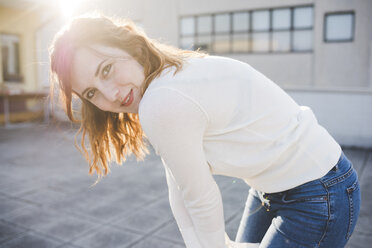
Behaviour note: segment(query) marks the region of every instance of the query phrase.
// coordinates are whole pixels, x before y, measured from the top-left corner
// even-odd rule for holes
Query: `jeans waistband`
[[[339,159],[335,166],[330,170],[335,171],[339,170],[338,169],[338,166],[341,161],[345,158],[344,152],[342,151]]]
[[[254,189],[257,193],[257,195],[261,200],[264,204],[265,203],[269,205],[269,203],[268,198],[266,196],[275,194],[276,195],[281,195],[285,194],[288,190],[282,191],[283,192],[271,193],[267,193]],[[337,172],[338,171],[340,167],[338,166],[342,165],[342,161],[347,158],[346,157],[343,151],[342,151],[340,156],[336,164],[329,172],[333,171]],[[325,177],[330,174],[328,173]]]

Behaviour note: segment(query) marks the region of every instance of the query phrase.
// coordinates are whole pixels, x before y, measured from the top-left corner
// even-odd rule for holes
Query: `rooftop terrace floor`
[[[178,248],[185,247],[168,203],[168,194],[164,171],[159,157],[152,152],[144,162],[137,162],[132,156],[121,166],[113,165],[111,173],[94,186],[90,187],[97,177],[88,175],[88,165],[73,145],[76,129],[62,126],[58,128],[44,125],[31,124],[8,128],[0,127],[0,248],[33,248],[97,248],[131,247],[136,248]],[[372,243],[372,200],[372,150],[343,147],[344,152],[352,162],[358,173],[360,179],[362,195],[362,207],[356,228],[347,246],[348,248],[369,247]],[[223,197],[226,230],[232,240],[235,237],[249,188],[242,180],[223,176],[215,176]]]

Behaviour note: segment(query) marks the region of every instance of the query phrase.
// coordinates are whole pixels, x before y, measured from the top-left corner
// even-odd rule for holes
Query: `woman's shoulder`
[[[185,83],[189,86],[194,83],[196,87],[200,81],[217,80],[222,77],[233,79],[239,75],[248,73],[253,70],[250,65],[244,62],[232,58],[212,55],[209,55],[204,57],[194,57],[186,58],[179,70],[174,66],[166,68],[151,82],[148,89],[150,90],[158,87],[167,86],[171,87],[173,86],[177,87]]]
[[[179,112],[184,110],[188,108],[200,107],[200,105],[192,95],[185,91],[177,87],[171,85],[169,86],[160,86],[147,91],[145,93],[140,102],[139,109],[140,113],[159,111],[170,113],[173,111]]]
[[[175,88],[167,87],[159,87],[146,93],[145,97],[141,101],[139,107],[139,119],[142,127],[146,134],[151,136],[152,133],[167,132],[172,132],[185,125],[191,120],[203,126],[209,119],[207,114],[196,100],[183,92]]]

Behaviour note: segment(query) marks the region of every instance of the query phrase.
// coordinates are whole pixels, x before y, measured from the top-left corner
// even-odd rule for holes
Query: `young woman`
[[[74,94],[82,100],[81,118],[81,130],[83,137],[88,136],[91,153],[85,147],[83,138],[82,147],[90,164],[90,172],[105,176],[109,171],[108,162],[114,153],[118,163],[125,160],[132,151],[140,161],[148,152],[144,138],[146,136],[164,164],[169,191],[170,205],[187,248],[218,248],[234,246],[238,244],[226,244],[223,208],[220,191],[212,175],[223,175],[241,178],[251,187],[236,239],[239,243],[260,243],[260,247],[344,247],[353,231],[358,217],[360,204],[360,192],[357,175],[351,163],[343,153],[340,146],[323,127],[319,125],[311,109],[305,106],[300,106],[276,84],[249,65],[229,58],[208,55],[200,52],[186,51],[162,44],[150,39],[130,21],[117,21],[104,17],[78,17],[56,35],[50,50],[52,80],[58,83],[67,115],[73,121],[78,121],[74,118],[71,101]]]

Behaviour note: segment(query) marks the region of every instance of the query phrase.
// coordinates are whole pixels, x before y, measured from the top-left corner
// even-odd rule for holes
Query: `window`
[[[313,42],[312,40],[313,38],[313,30],[312,32],[313,24],[313,7],[301,7],[297,8],[294,8],[294,12],[293,19],[294,17],[293,30],[293,50],[296,51],[311,51]]]
[[[255,31],[269,31],[270,25],[270,14],[268,10],[263,10],[265,11],[253,11],[252,14],[252,30]]]
[[[219,53],[225,53],[230,51],[230,32],[231,28],[230,19],[230,14],[219,14],[214,16],[214,28],[215,32],[214,43],[213,51]]]
[[[279,9],[273,10],[272,15],[272,51],[279,52],[286,52],[290,51],[291,38],[291,34],[290,30],[291,26],[291,11],[288,7],[284,9]]]
[[[294,27],[295,29],[306,28],[311,28],[313,25],[313,8],[311,7],[301,7],[299,8],[295,8],[294,11]]]
[[[255,52],[268,52],[270,48],[269,32],[270,30],[270,12],[267,10],[259,11],[253,11],[252,14],[252,51]]]
[[[249,12],[235,12],[237,13],[232,13],[232,52],[248,52],[250,47],[249,44],[249,35],[250,17]]]
[[[182,19],[181,18],[180,29],[181,36],[180,43],[180,47],[183,49],[193,50],[194,49],[194,45],[195,27],[195,21],[194,17],[187,17]]]
[[[181,33],[184,35],[194,35],[195,31],[195,22],[193,17],[190,17],[182,19],[181,26]]]
[[[240,11],[223,13],[207,14],[196,16],[181,17],[180,22],[180,48],[195,49],[199,48],[211,53],[240,53],[244,52],[259,53],[302,52],[311,52],[313,48],[313,6],[298,6],[293,7]]]
[[[354,13],[352,12],[344,12],[342,13],[338,12],[340,13],[328,13],[325,15],[324,34],[324,38],[325,42],[342,42],[353,41],[354,29]]]
[[[236,12],[238,13],[233,13],[233,31],[236,32],[248,32],[249,30],[249,13],[247,12],[240,12],[242,13]]]
[[[197,21],[197,30],[196,47],[209,52],[211,51],[212,37],[212,16],[208,15],[204,15],[206,16],[200,16],[196,19]]]
[[[277,9],[272,11],[273,25],[273,29],[276,30],[287,30],[290,28],[291,24],[291,12],[289,8],[284,8],[286,9]]]
[[[0,34],[1,53],[2,61],[1,59],[2,67],[2,77],[5,82],[22,82],[23,79],[21,75],[20,67],[19,44],[19,36],[15,35],[7,34]]]

